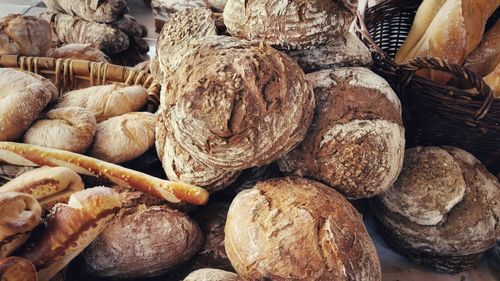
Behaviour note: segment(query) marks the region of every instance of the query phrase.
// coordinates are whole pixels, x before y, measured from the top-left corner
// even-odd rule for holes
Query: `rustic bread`
[[[354,18],[357,7],[357,0],[343,0],[339,1],[323,0],[255,0],[248,1],[239,0],[228,0],[223,13],[224,21],[229,33],[234,36],[250,40],[261,40],[279,49],[294,50],[306,49],[320,46],[332,41],[340,39],[347,31]]]
[[[97,123],[94,114],[86,109],[79,107],[65,107],[51,110],[42,118],[35,122],[25,134],[23,138],[23,142],[36,145],[54,148],[79,153],[85,153],[92,144],[97,128]]]
[[[33,265],[28,261],[22,258],[18,257],[9,257],[4,259],[0,259],[0,280],[5,281],[37,281],[37,276],[36,271]]]
[[[55,101],[58,97],[59,93],[55,86],[47,79],[32,73],[6,68],[0,68],[0,141],[11,140],[15,140],[19,139],[49,102]]]
[[[464,65],[467,69],[471,70],[479,76],[483,77],[491,73],[500,62],[500,48],[497,46],[500,46],[500,21],[497,21],[495,25],[489,30],[485,34],[478,48],[473,51],[466,59]]]
[[[50,25],[45,21],[36,17],[17,15],[8,15],[8,16],[0,18],[0,55],[12,55],[35,56],[43,56],[50,48],[52,44]]]
[[[439,271],[452,272],[466,270],[481,258],[483,252],[493,246],[500,233],[498,226],[498,218],[500,214],[500,185],[495,177],[489,173],[479,161],[470,154],[460,149],[451,147],[418,147],[406,150],[404,166],[400,176],[392,188],[373,201],[373,209],[389,242],[400,252],[416,263],[425,265]]]
[[[104,53],[100,50],[94,47],[90,44],[66,44],[58,48],[48,51],[46,55],[49,57],[59,58],[66,59],[70,59],[83,60],[97,62],[109,62],[110,58]]]
[[[490,73],[487,76],[483,77],[485,83],[490,87],[493,92],[493,93],[496,98],[500,98],[500,63],[498,63],[494,70]]]
[[[158,275],[176,267],[191,258],[200,248],[203,242],[203,235],[198,225],[182,213],[171,209],[165,206],[150,206],[140,205],[136,207],[125,209],[114,219],[97,239],[84,251],[83,258],[86,271],[96,276],[119,278],[135,278]]]
[[[0,186],[3,185],[26,172],[33,170],[35,167],[24,166],[20,166],[7,164],[0,164]]]
[[[87,21],[102,22],[114,22],[128,11],[127,2],[124,0],[77,1],[72,0],[42,0],[49,9],[73,16],[79,17]]]
[[[229,210],[225,228],[225,248],[230,261],[240,276],[247,280],[381,280],[381,272],[379,260],[374,246],[363,223],[361,216],[351,204],[336,191],[320,183],[300,178],[283,178],[260,182],[254,188],[243,191],[234,199]]]
[[[207,268],[203,268],[192,272],[183,280],[186,281],[241,281],[237,274],[233,273],[234,272],[229,272],[218,269]]]
[[[304,141],[296,148],[279,161],[280,169],[285,172],[313,178],[335,188],[349,198],[360,198],[369,197],[380,194],[387,190],[397,178],[402,166],[405,142],[401,113],[401,105],[396,95],[387,82],[368,69],[355,67],[356,68],[338,68],[334,70],[325,70],[308,74],[308,78],[311,82],[314,88],[317,105],[314,120]]]

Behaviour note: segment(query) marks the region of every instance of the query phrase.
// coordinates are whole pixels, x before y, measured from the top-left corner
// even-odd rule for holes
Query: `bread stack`
[[[68,44],[72,43],[85,44],[90,44],[94,47],[100,50],[110,57],[113,63],[132,66],[138,63],[148,59],[147,53],[149,49],[147,42],[143,39],[147,34],[146,27],[136,22],[134,18],[127,14],[128,10],[126,2],[122,0],[90,1],[50,0],[43,1],[49,10],[41,14],[40,17],[50,23],[53,35],[53,40],[60,44]]]

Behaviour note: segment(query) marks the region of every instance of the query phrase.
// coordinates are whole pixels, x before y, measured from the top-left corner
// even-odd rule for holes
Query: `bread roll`
[[[12,55],[35,56],[43,56],[50,48],[52,44],[50,25],[44,20],[29,16],[15,15],[8,15],[8,16],[0,18],[0,55]]]
[[[200,248],[203,242],[202,232],[196,224],[184,214],[164,206],[150,206],[140,205],[135,208],[124,209],[109,225],[103,232],[83,253],[84,266],[89,273],[102,277],[125,278],[136,278],[150,276],[156,276],[173,268],[190,259]]]
[[[43,210],[49,212],[56,203],[67,203],[71,195],[76,192],[83,190],[84,186],[83,182],[79,175],[71,169],[63,167],[42,167],[24,173],[6,184],[0,187],[0,193],[12,191],[24,193],[31,195],[39,202]]]
[[[237,0],[228,0],[224,10],[224,22],[230,34],[234,36],[250,40],[260,40],[272,45],[278,49],[295,50],[307,49],[323,45],[328,42],[340,39],[347,31],[354,18],[357,7],[357,0],[343,0],[339,1],[321,0],[255,0],[251,1]]]
[[[119,195],[111,189],[103,187],[95,187],[72,194],[67,204],[57,204],[45,220],[43,226],[34,233],[28,242],[19,252],[19,256],[28,260],[36,267],[38,274],[39,281],[48,281],[53,277],[81,252],[101,233],[108,223],[120,209],[121,205]]]
[[[405,42],[396,54],[395,61],[400,64],[407,63],[410,59],[418,57],[437,57],[451,63],[462,65],[466,57],[479,45],[487,19],[500,5],[500,1],[494,0],[426,0],[421,5],[414,20],[412,27]],[[440,82],[447,82],[451,77],[447,74],[435,71],[421,70],[419,74]]]
[[[365,228],[361,216],[347,200],[334,190],[320,183],[300,178],[283,178],[260,182],[254,188],[243,191],[234,199],[229,210],[225,228],[225,248],[230,261],[240,276],[246,280],[382,280],[379,260],[374,246]]]
[[[72,106],[77,106],[85,108],[94,114],[98,122],[104,121],[111,117],[122,115],[130,112],[139,111],[148,102],[148,92],[141,86],[128,86],[120,84],[110,84],[108,85],[96,86],[72,91],[62,95],[55,107],[58,108]]]
[[[494,71],[495,67],[500,63],[500,48],[497,46],[500,46],[500,21],[497,21],[495,25],[489,30],[485,34],[478,48],[473,51],[466,59],[464,66],[468,69],[472,71],[479,76],[483,77]]]
[[[217,269],[207,268],[203,268],[205,269],[200,269],[193,272],[188,275],[184,280],[185,281],[241,281],[237,274]]]
[[[22,258],[18,257],[9,257],[4,259],[0,259],[0,280],[5,281],[37,281],[37,276],[36,271],[33,265],[28,261]]]
[[[66,44],[56,49],[49,51],[46,55],[50,57],[68,59],[84,60],[88,61],[99,62],[104,62],[106,63],[110,61],[109,57],[104,53],[98,49],[93,47],[91,44]]]
[[[427,266],[436,270],[450,273],[466,270],[481,258],[483,252],[494,245],[495,241],[500,235],[498,220],[500,213],[500,186],[496,178],[488,172],[480,162],[470,154],[458,148],[446,147],[419,147],[406,150],[403,170],[396,183],[383,195],[373,201],[373,208],[384,232],[384,236],[389,243],[413,262]]]
[[[170,122],[173,129],[173,134],[179,145],[194,158],[214,169],[236,171],[255,166],[268,164],[287,153],[302,140],[311,121],[314,104],[313,92],[302,70],[287,56],[266,45],[223,36],[207,36],[191,42],[189,50],[167,83],[168,95],[162,95],[161,102],[160,120],[157,124],[157,148],[164,151],[166,142],[164,138],[167,134],[158,134],[163,130],[169,131],[166,122]],[[163,62],[159,56],[161,68]]]
[[[25,243],[33,229],[38,226],[41,220],[41,207],[35,198],[27,194],[16,192],[0,192],[0,218],[0,258],[4,258],[8,256],[24,243]]]
[[[353,199],[369,197],[383,193],[395,182],[402,166],[405,143],[404,131],[401,114],[401,105],[396,95],[387,82],[369,70],[355,67],[320,71],[309,74],[308,78],[313,85],[317,104],[316,112],[313,123],[304,141],[295,149],[279,161],[280,169],[285,172],[313,178],[329,185],[348,197]]]
[[[35,74],[7,68],[0,68],[0,141],[11,140],[18,140],[49,102],[55,101],[59,95],[58,91],[54,85],[47,79]]]
[[[79,153],[85,153],[92,144],[97,128],[96,118],[93,113],[84,108],[70,106],[72,107],[57,108],[47,112],[46,117],[35,122],[26,133],[23,138],[23,142],[30,144],[54,148]]]
[[[116,21],[120,17],[129,11],[125,0],[111,0],[89,1],[61,0],[42,0],[49,9],[73,16],[79,17],[87,21],[101,22],[105,22],[107,23]]]

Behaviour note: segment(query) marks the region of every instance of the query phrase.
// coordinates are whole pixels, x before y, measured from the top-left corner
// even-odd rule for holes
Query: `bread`
[[[96,118],[92,112],[80,107],[65,107],[51,110],[47,112],[45,117],[35,122],[25,134],[23,138],[23,142],[30,144],[54,148],[79,153],[85,153],[92,144],[97,128]]]
[[[0,258],[4,258],[8,256],[24,243],[25,243],[33,229],[38,226],[41,220],[41,207],[35,198],[27,194],[16,192],[0,192],[0,212],[2,215],[0,218]]]
[[[126,188],[131,188],[141,190],[161,199],[174,203],[178,203],[181,201],[197,205],[204,205],[208,200],[208,192],[199,187],[179,182],[166,181],[146,174],[125,168],[90,157],[70,152],[37,146],[10,142],[0,142],[0,162],[4,162],[9,164],[25,166],[56,166],[67,167],[82,175],[92,176],[101,178]]]
[[[70,15],[49,11],[41,14],[40,17],[50,23],[54,40],[67,44],[71,43],[90,44],[109,55],[118,53],[126,50],[129,48],[130,42],[128,36],[120,30],[109,25],[90,21],[86,21]]]
[[[280,169],[284,172],[312,178],[325,183],[336,189],[347,197],[353,199],[369,197],[383,193],[395,182],[402,166],[405,143],[404,131],[401,114],[401,105],[396,95],[387,82],[366,68],[353,67],[355,68],[338,68],[334,70],[325,70],[308,74],[308,78],[313,85],[317,104],[314,120],[304,141],[296,148],[279,161]]]
[[[168,95],[162,94],[157,131],[157,149],[161,150],[165,149],[165,134],[158,134],[162,131],[168,132],[168,122],[172,127],[175,138],[180,146],[194,158],[212,168],[230,171],[236,171],[251,167],[268,164],[284,155],[299,143],[304,137],[311,120],[314,103],[313,92],[302,70],[290,58],[267,45],[246,41],[224,36],[207,36],[190,42],[187,53],[165,85]],[[162,68],[162,57],[158,57]]]
[[[55,49],[49,51],[46,55],[49,57],[68,59],[84,60],[96,62],[104,62],[106,63],[110,61],[109,57],[99,49],[95,48],[90,44],[67,44]]]
[[[234,36],[250,40],[261,40],[279,49],[294,50],[313,48],[341,38],[347,31],[354,18],[357,7],[357,0],[344,0],[340,1],[320,0],[254,0],[250,1],[238,0],[228,0],[223,13],[224,21],[229,33]]]
[[[283,178],[260,182],[254,188],[240,192],[231,204],[225,228],[225,246],[228,257],[239,275],[245,280],[382,280],[379,260],[374,246],[365,228],[361,216],[351,204],[336,191],[320,183],[300,178]]]
[[[28,194],[34,197],[40,204],[44,211],[49,212],[56,203],[67,203],[70,196],[74,193],[84,189],[84,185],[82,180],[78,174],[69,168],[61,167],[42,167],[24,173],[2,186],[0,186],[0,192],[19,192]]]
[[[112,163],[120,163],[132,160],[143,154],[154,144],[155,136],[155,128],[156,118],[154,114],[147,112],[132,112],[119,116],[113,117],[98,124],[94,142],[89,152],[89,156]]]
[[[12,180],[17,177],[24,173],[34,169],[34,167],[20,166],[5,164],[0,164],[0,186],[1,186]]]
[[[49,9],[73,16],[76,16],[90,22],[113,22],[129,11],[125,0],[77,1],[73,0],[42,0]]]
[[[77,106],[85,108],[94,114],[98,122],[104,121],[111,117],[122,115],[130,112],[139,111],[148,102],[148,92],[141,86],[127,86],[123,84],[110,84],[108,85],[97,86],[71,91],[61,96],[55,107],[57,108],[73,106]]]
[[[480,44],[465,60],[464,67],[472,71],[479,76],[483,77],[491,73],[500,62],[500,48],[497,47],[500,46],[500,21],[497,21],[495,25],[489,30],[485,34]]]
[[[185,281],[241,281],[237,274],[217,269],[207,268],[203,268],[205,269],[200,269],[193,272],[188,275],[184,280]]]
[[[39,281],[48,281],[53,277],[81,252],[101,233],[108,223],[120,209],[121,205],[119,195],[110,188],[100,187],[95,187],[72,194],[67,204],[60,204],[55,205],[51,212],[45,220],[43,225],[35,231],[30,239],[17,254],[31,262],[37,270]]]
[[[285,53],[295,60],[306,73],[324,69],[349,66],[371,66],[372,62],[371,52],[357,36],[347,31],[343,36],[337,40],[326,43],[327,44],[310,49],[285,51]]]
[[[35,56],[43,56],[49,49],[52,43],[50,25],[44,20],[29,16],[15,15],[12,14],[5,17],[0,18],[0,55],[12,55]]]
[[[135,208],[126,209],[116,217],[96,240],[85,250],[83,257],[85,269],[90,273],[102,277],[125,278],[135,278],[159,275],[183,263],[193,256],[200,248],[203,242],[203,235],[198,226],[184,214],[164,206],[150,206],[140,205]]]
[[[5,281],[37,281],[37,276],[36,271],[33,265],[28,261],[19,257],[9,257],[4,259],[0,259],[0,280]]]
[[[110,23],[113,26],[117,28],[129,36],[134,37],[142,38],[147,36],[147,28],[139,23],[137,22],[135,18],[128,14],[125,14],[124,16]]]
[[[58,91],[54,85],[48,80],[36,74],[21,71],[7,68],[0,68],[0,141],[11,140],[18,140],[49,102],[55,101],[59,95]]]
[[[500,64],[499,62],[493,71],[483,78],[485,83],[490,87],[494,94],[495,98],[500,98]]]
[[[466,57],[479,45],[487,19],[496,9],[500,5],[500,1],[494,0],[427,0],[423,2],[418,11],[411,29],[405,42],[396,54],[395,61],[400,64],[406,63],[413,58],[420,57],[437,57],[449,63],[462,65]],[[446,82],[450,79],[449,75],[435,71],[426,71],[419,71],[419,75],[441,82]]]
[[[493,246],[500,233],[498,226],[498,219],[500,212],[500,186],[496,178],[488,172],[480,162],[470,154],[460,149],[451,147],[419,147],[406,150],[404,167],[396,183],[383,195],[373,201],[373,209],[384,233],[384,238],[401,253],[417,264],[421,264],[436,270],[450,273],[470,269],[481,257],[483,252]]]

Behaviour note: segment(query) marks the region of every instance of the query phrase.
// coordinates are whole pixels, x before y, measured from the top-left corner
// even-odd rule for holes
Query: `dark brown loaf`
[[[341,38],[348,29],[354,18],[358,0],[343,0],[339,1],[323,0],[254,0],[247,1],[241,0],[228,0],[224,10],[224,21],[229,33],[234,36],[250,40],[261,40],[280,49],[292,50],[313,48]]]
[[[101,0],[87,1],[65,0],[42,0],[49,9],[73,16],[77,16],[87,21],[104,22],[113,22],[128,11],[126,0]]]
[[[15,15],[11,15],[0,18],[0,55],[12,55],[35,56],[43,56],[50,48],[52,44],[50,25],[44,20],[29,16]]]
[[[136,207],[125,209],[114,219],[104,231],[85,251],[83,255],[86,269],[89,273],[103,277],[128,278],[135,278],[149,276],[156,276],[174,268],[191,258],[200,248],[203,242],[203,235],[199,227],[183,213],[171,209],[165,206],[150,206],[140,205]]]
[[[468,69],[474,71],[476,75],[483,77],[491,73],[500,62],[500,19],[491,29],[486,32],[478,48],[473,51],[466,59],[464,65]]]
[[[387,82],[369,70],[357,67],[355,68],[338,68],[334,70],[326,70],[308,74],[308,78],[311,82],[314,88],[317,105],[316,112],[313,123],[304,141],[295,149],[280,160],[279,164],[282,171],[316,179],[335,188],[349,198],[358,198],[369,197],[380,194],[389,188],[397,178],[402,166],[405,141],[402,123],[400,103],[396,95]]]
[[[381,269],[375,248],[365,228],[361,216],[349,202],[334,190],[320,183],[300,178],[285,178],[270,180],[258,183],[253,189],[243,191],[235,198],[230,207],[225,228],[225,245],[228,256],[239,275],[246,280],[381,280]]]

